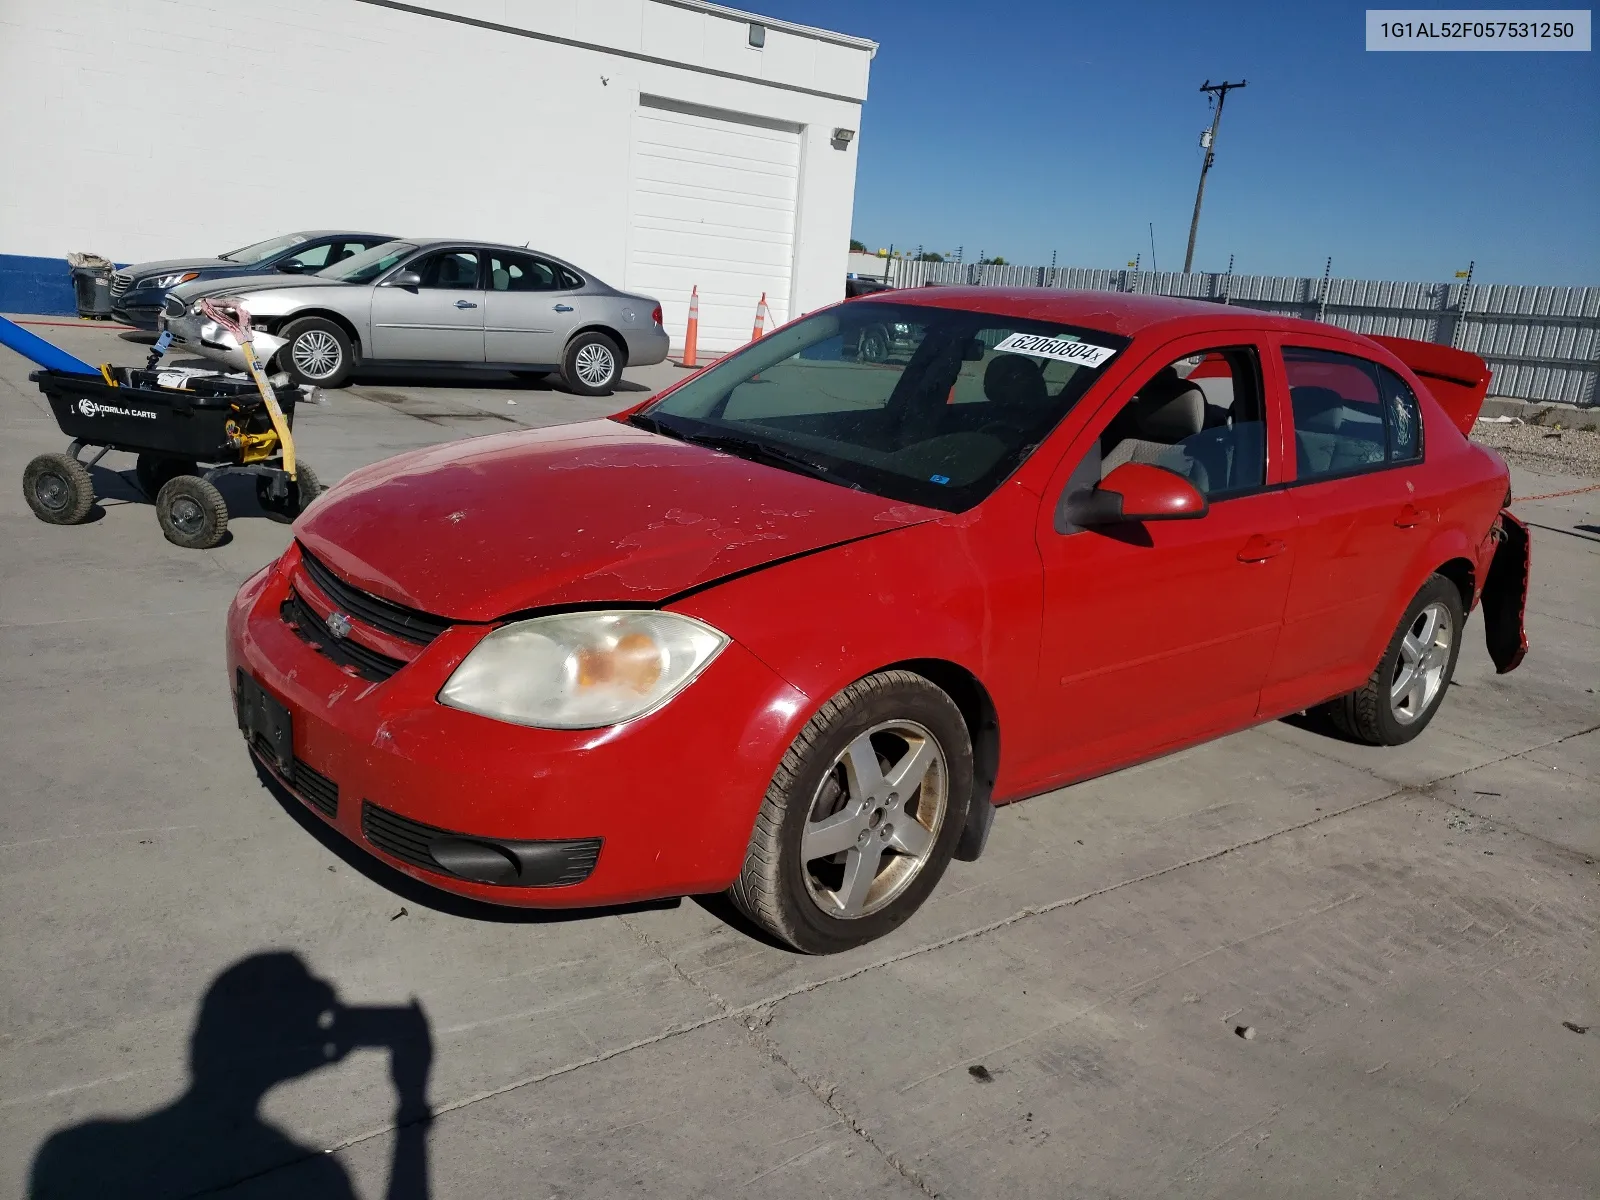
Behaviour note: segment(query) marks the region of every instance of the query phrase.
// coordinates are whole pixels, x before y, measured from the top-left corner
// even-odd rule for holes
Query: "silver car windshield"
[[[254,264],[265,261],[306,241],[308,236],[302,232],[280,236],[219,255],[222,259],[243,264]]]
[[[396,241],[392,241],[378,245],[316,273],[318,277],[349,283],[358,284],[371,282],[404,258],[418,249],[417,245]]]

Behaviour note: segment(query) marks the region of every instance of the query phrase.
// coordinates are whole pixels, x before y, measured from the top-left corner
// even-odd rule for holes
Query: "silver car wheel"
[[[1391,708],[1396,721],[1403,725],[1412,724],[1427,712],[1441,690],[1450,661],[1453,635],[1453,622],[1446,604],[1435,601],[1421,610],[1402,639],[1390,691]]]
[[[836,918],[857,919],[884,909],[911,884],[932,857],[948,806],[949,776],[944,751],[929,730],[914,721],[900,720],[883,723],[855,737],[836,758],[817,788],[800,843],[802,872],[809,895],[821,911]]]
[[[601,387],[610,383],[615,372],[615,358],[607,347],[598,343],[592,342],[579,348],[575,357],[574,368],[580,380],[587,385],[593,387]]]
[[[296,338],[291,348],[291,356],[295,366],[305,377],[313,379],[325,378],[335,373],[341,364],[342,352],[337,339],[329,332],[319,329],[311,329]]]

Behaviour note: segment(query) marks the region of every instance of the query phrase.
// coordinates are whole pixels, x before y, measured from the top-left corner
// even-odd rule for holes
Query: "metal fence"
[[[1600,402],[1600,287],[1554,287],[1400,282],[1350,279],[968,264],[888,261],[888,282],[900,288],[926,284],[1102,290],[1200,299],[1325,322],[1360,333],[1396,336],[1453,345],[1483,357],[1493,369],[1491,395],[1590,406]]]

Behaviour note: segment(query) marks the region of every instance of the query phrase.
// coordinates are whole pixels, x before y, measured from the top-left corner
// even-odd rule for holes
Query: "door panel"
[[[372,308],[373,359],[484,363],[484,293],[479,286],[477,256],[475,251],[447,251],[431,254],[406,266],[424,276],[421,287],[380,286],[374,289]]]
[[[1048,776],[1065,779],[1123,762],[1183,740],[1244,725],[1252,719],[1275,650],[1293,568],[1294,518],[1287,497],[1277,490],[1222,501],[1204,517],[1058,535],[1043,544],[1045,586],[1039,702],[1053,717],[1054,736],[1040,759]]]
[[[488,362],[555,366],[560,363],[562,352],[582,313],[582,301],[565,282],[558,266],[530,255],[493,253],[488,256],[488,286],[485,296],[485,357]]]

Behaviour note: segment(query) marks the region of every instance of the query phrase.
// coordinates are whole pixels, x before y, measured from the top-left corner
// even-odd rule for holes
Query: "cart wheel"
[[[208,549],[220,543],[227,531],[228,512],[225,500],[218,489],[206,479],[197,476],[181,475],[171,479],[161,488],[156,501],[158,521],[167,540],[182,547],[194,549]]]
[[[28,505],[39,519],[48,523],[66,525],[81,523],[86,519],[95,503],[92,478],[87,468],[75,458],[64,454],[44,454],[36,457],[28,463],[24,473],[24,494]]]
[[[290,523],[312,503],[323,490],[317,475],[308,462],[297,462],[297,478],[288,482],[288,495],[280,500],[271,496],[271,480],[263,476],[256,476],[256,494],[261,508],[270,519],[284,523]]]
[[[193,460],[142,451],[137,457],[135,471],[137,481],[149,500],[155,501],[166,482],[180,475],[195,475],[198,469]]]

